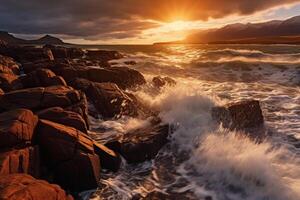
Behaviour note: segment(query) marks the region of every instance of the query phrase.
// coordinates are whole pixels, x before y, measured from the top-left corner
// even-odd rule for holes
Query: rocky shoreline
[[[99,50],[87,51],[77,48],[47,45],[40,47],[10,45],[0,41],[0,170],[0,199],[31,199],[35,200],[46,199],[69,199],[78,198],[77,194],[83,191],[97,188],[98,181],[101,177],[101,168],[115,172],[120,168],[122,156],[128,163],[138,163],[154,158],[162,147],[168,142],[171,131],[171,125],[162,123],[158,116],[159,112],[151,109],[126,89],[133,89],[147,83],[144,76],[136,70],[126,67],[111,67],[108,61],[124,57],[120,52]],[[253,128],[262,127],[264,122],[262,113],[258,101],[252,100],[214,108],[212,112],[213,118],[218,122],[223,123],[225,128],[247,131],[253,139],[262,138],[264,134],[254,135],[250,132]],[[115,138],[103,144],[95,141],[89,135],[89,115],[106,119],[117,119],[123,116],[130,116],[142,119],[151,118],[151,123],[146,127],[126,133],[124,136]],[[176,85],[175,81],[167,77],[154,77],[152,86],[158,89],[167,85]],[[89,110],[88,103],[92,104],[96,110]],[[145,199],[154,199],[150,197]]]

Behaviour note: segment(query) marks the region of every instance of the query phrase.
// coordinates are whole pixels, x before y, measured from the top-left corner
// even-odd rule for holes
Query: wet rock
[[[34,88],[19,90],[7,93],[6,93],[0,97],[0,111],[5,111],[13,109],[22,108],[30,109],[36,111],[51,107],[68,107],[81,101],[81,97],[79,92],[70,87],[62,86],[53,86],[45,88],[43,87]]]
[[[11,174],[7,175],[0,175],[0,199],[7,200],[11,199],[18,200],[40,200],[44,199],[51,200],[73,200],[72,196],[65,193],[58,185],[50,184],[45,181],[35,179],[29,175],[23,174]]]
[[[121,163],[121,159],[118,153],[117,153],[105,146],[99,143],[94,141],[94,149],[96,154],[98,155],[100,159],[101,167],[104,169],[110,170],[114,172],[118,171],[118,170],[120,167]]]
[[[157,76],[152,79],[152,83],[156,88],[160,88],[166,85],[172,86],[176,85],[176,81],[169,77],[165,77]]]
[[[30,146],[32,147],[28,147],[21,149],[14,149],[0,152],[0,176],[2,175],[16,173],[24,173],[29,174],[33,176],[38,177],[40,173],[40,166],[39,147],[37,146]]]
[[[54,58],[52,53],[51,50],[37,47],[31,46],[13,46],[9,45],[4,48],[0,48],[0,54],[14,58],[17,61],[23,63],[41,60],[53,60]]]
[[[4,93],[4,92],[0,87],[0,95],[1,97]]]
[[[154,126],[143,128],[126,133],[112,141],[108,142],[104,145],[115,151],[120,153],[129,163],[136,163],[145,161],[154,158],[162,147],[168,142],[169,130],[169,125],[158,125]]]
[[[41,153],[44,163],[46,163],[48,169],[53,172],[54,181],[56,182],[65,188],[74,191],[79,191],[97,188],[97,182],[100,176],[100,161],[98,156],[94,152],[94,145],[92,139],[85,134],[76,129],[60,124],[45,120],[39,120],[37,131],[37,141],[41,148]]]
[[[84,133],[87,133],[87,126],[85,121],[81,115],[75,112],[65,110],[60,107],[53,107],[41,111],[37,113],[40,119],[44,119],[48,120],[61,124],[72,127],[79,130]]]
[[[43,87],[53,86],[58,85],[65,86],[67,85],[63,78],[59,76],[56,76],[51,70],[47,69],[38,69],[34,71],[21,77],[20,80],[24,88]]]
[[[260,106],[259,101],[253,100],[246,100],[248,101],[243,101],[235,103],[231,103],[221,107],[214,107],[212,110],[212,117],[218,122],[222,123],[223,127],[228,128],[232,130],[248,130],[252,128],[258,128],[263,126],[264,122],[264,120]]]
[[[138,63],[135,61],[125,61],[124,63],[127,65],[136,65]]]
[[[69,48],[61,46],[47,45],[45,45],[44,48],[49,49],[50,49],[54,57],[54,59],[63,59],[67,58],[72,59],[79,58],[83,57],[84,53],[85,52],[81,49],[77,48]]]
[[[123,55],[116,51],[97,50],[89,50],[88,52],[87,50],[86,56],[90,59],[102,60],[107,61],[117,59],[123,58]]]
[[[14,110],[3,113],[0,114],[0,148],[6,148],[13,147],[19,145],[23,146],[26,144],[31,143],[35,128],[37,124],[38,120],[37,116],[35,116],[32,112],[32,111],[24,109],[16,109],[18,110]]]

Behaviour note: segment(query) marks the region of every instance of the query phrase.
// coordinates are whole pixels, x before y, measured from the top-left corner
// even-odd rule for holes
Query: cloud
[[[206,20],[210,18],[221,18],[232,14],[247,15],[276,6],[290,4],[300,0],[224,0],[220,1],[214,0],[119,0],[18,0],[0,0],[0,28],[14,33],[37,34],[45,34],[43,33],[57,34],[83,38],[91,40],[97,40],[100,36],[102,39],[135,37],[141,34],[143,30],[160,26],[160,23],[173,21],[178,19],[185,20]]]

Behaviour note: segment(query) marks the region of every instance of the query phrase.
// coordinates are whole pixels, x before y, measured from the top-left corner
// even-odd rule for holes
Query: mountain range
[[[262,23],[253,23],[241,24],[243,23],[230,24],[218,29],[211,29],[203,30],[188,36],[185,40],[181,41],[171,42],[169,43],[200,43],[231,44],[294,44],[300,44],[300,16],[296,16],[285,20],[275,20]]]
[[[40,45],[48,44],[57,45],[62,45],[66,44],[61,39],[48,35],[46,35],[38,39],[34,40],[27,40],[18,38],[9,33],[4,31],[0,31],[0,40],[5,42],[9,44],[22,44],[31,45],[29,44]]]

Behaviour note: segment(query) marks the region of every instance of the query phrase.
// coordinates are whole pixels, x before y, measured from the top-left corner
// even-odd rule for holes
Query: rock
[[[156,88],[160,88],[166,85],[172,86],[176,85],[176,81],[169,77],[165,77],[157,76],[152,79],[152,83]]]
[[[28,147],[21,149],[16,149],[5,151],[0,153],[0,176],[3,175],[17,173],[24,173],[29,174],[33,176],[38,177],[40,173],[40,166],[39,147],[37,146],[30,146],[32,147]]]
[[[86,55],[89,59],[93,59],[107,61],[117,59],[123,58],[123,55],[116,51],[97,50],[90,50],[88,51],[87,51]]]
[[[124,63],[127,65],[136,65],[138,63],[135,61],[125,61]]]
[[[100,176],[100,161],[98,156],[94,152],[94,145],[92,139],[85,134],[74,128],[46,120],[40,120],[37,129],[37,141],[41,148],[42,157],[48,168],[53,172],[54,180],[65,188],[74,191],[79,191],[97,188],[97,182]]]
[[[6,46],[6,48],[0,48],[0,54],[14,58],[17,61],[23,63],[41,60],[53,60],[54,58],[52,54],[51,50],[37,47],[31,46]]]
[[[5,175],[0,176],[0,199],[5,200],[45,200],[43,199],[52,200],[73,200],[73,197],[71,195],[67,195],[66,192],[61,189],[58,185],[50,184],[45,181],[35,179],[29,175],[23,174],[11,174]]]
[[[78,48],[69,48],[61,46],[45,45],[44,48],[49,49],[50,49],[55,59],[61,59],[70,58],[68,59],[82,58],[84,54],[83,50],[82,50]]]
[[[69,84],[77,78],[81,78],[89,80],[89,81],[101,83],[105,82],[109,82],[117,84],[120,88],[125,89],[135,87],[146,83],[145,79],[141,73],[133,69],[125,67],[120,67],[98,68],[94,68],[92,67],[72,65],[71,63],[66,60],[61,61],[55,61],[39,62],[24,64],[23,66],[25,73],[29,73],[39,68],[46,68],[52,70],[55,74],[63,77],[66,81]]]
[[[158,125],[156,126],[152,126],[136,130],[126,133],[112,141],[108,142],[104,145],[115,151],[120,153],[129,163],[136,163],[145,161],[154,158],[162,147],[168,142],[169,130],[169,125]]]
[[[118,118],[124,115],[133,116],[137,116],[137,109],[134,103],[134,101],[121,90],[119,88],[116,84],[110,83],[95,83],[82,79],[78,79],[72,84],[75,88],[83,90],[91,101],[92,101],[94,105],[98,111],[104,118]]]
[[[61,124],[72,127],[79,130],[84,133],[87,133],[87,126],[85,121],[81,115],[75,112],[65,110],[60,107],[53,107],[41,111],[37,113],[40,119],[44,119],[48,120]]]
[[[62,86],[52,86],[47,88],[42,87],[34,88],[19,90],[7,93],[6,93],[0,97],[0,111],[5,111],[13,109],[22,108],[30,109],[36,111],[51,107],[55,107],[57,106],[62,108],[71,106],[81,101],[81,96],[79,92],[70,87]]]
[[[0,95],[1,97],[4,93],[4,92],[0,87]]]
[[[221,107],[214,107],[212,110],[212,117],[218,122],[222,123],[222,124],[224,128],[228,128],[232,130],[246,130],[263,126],[264,122],[264,120],[260,106],[259,101],[253,100],[246,100],[248,101],[243,101],[235,103],[231,103]]]
[[[99,143],[94,141],[94,147],[95,153],[99,156],[101,165],[102,168],[105,169],[110,170],[114,172],[118,171],[118,170],[120,167],[121,163],[121,159],[120,155],[107,147]]]
[[[31,112],[33,111],[22,109],[16,109],[18,110],[14,110],[3,113],[0,114],[0,148],[8,148],[13,147],[19,145],[23,146],[28,143],[31,143],[35,128],[37,124],[38,120],[37,116],[36,116]]]
[[[15,62],[13,58],[1,55],[0,56],[0,67],[1,65],[6,67],[10,69],[13,73],[18,75],[20,72],[19,65]],[[2,71],[1,73],[3,73]]]
[[[11,73],[0,73],[0,88],[7,92],[20,89],[23,87],[21,83],[16,75]]]
[[[67,86],[67,85],[63,78],[59,76],[56,76],[51,70],[47,69],[38,69],[34,71],[21,77],[20,80],[24,88],[43,87],[54,86],[56,85]]]

